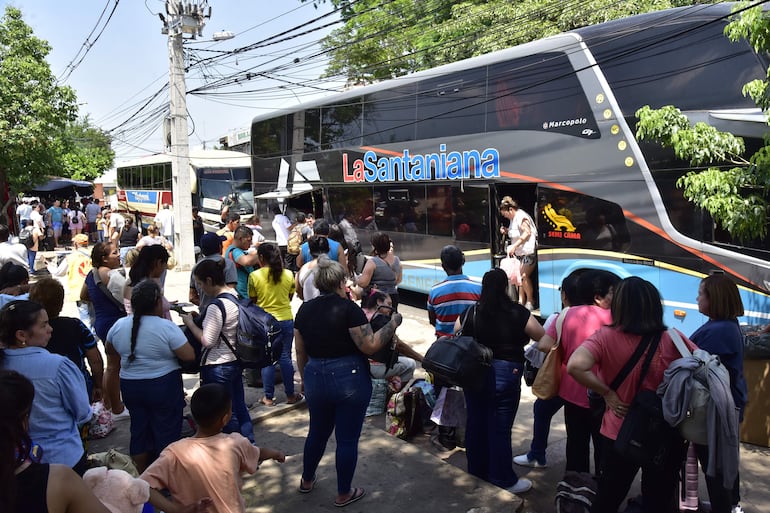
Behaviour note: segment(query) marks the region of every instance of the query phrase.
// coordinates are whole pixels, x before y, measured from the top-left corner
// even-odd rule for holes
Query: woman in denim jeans
[[[248,291],[251,301],[275,317],[279,323],[280,331],[276,343],[281,345],[281,353],[278,360],[281,372],[288,404],[294,404],[304,399],[302,394],[294,391],[294,369],[291,356],[292,350],[294,322],[290,303],[295,291],[294,275],[290,270],[284,269],[283,260],[278,247],[271,243],[261,243],[257,249],[260,268],[250,273],[248,280]],[[260,402],[267,406],[275,406],[274,392],[275,388],[275,367],[271,365],[261,369],[265,395]]]
[[[517,494],[528,491],[532,485],[530,480],[518,477],[513,469],[511,439],[511,434],[520,399],[521,389],[521,378],[524,366],[524,347],[530,339],[539,340],[544,334],[543,328],[525,307],[512,301],[507,293],[508,277],[502,269],[497,268],[487,272],[482,279],[482,289],[479,302],[468,309],[457,319],[455,332],[464,323],[463,334],[474,336],[478,342],[490,348],[493,353],[492,367],[488,370],[484,386],[478,391],[464,390],[467,408],[466,437],[466,452],[468,472],[493,484]]]
[[[336,438],[337,495],[334,505],[340,507],[353,503],[365,495],[365,489],[351,487],[357,461],[358,442],[372,389],[367,358],[391,339],[402,319],[400,314],[394,313],[389,323],[374,334],[363,311],[346,296],[346,271],[341,265],[322,254],[318,259],[315,280],[320,296],[302,304],[295,318],[294,331],[299,372],[303,381],[310,414],[310,426],[304,449],[303,470],[299,488],[300,493],[312,492],[316,478],[316,470],[324,453],[328,439],[334,430]]]
[[[223,337],[234,343],[236,339],[239,314],[236,292],[225,284],[224,260],[203,260],[196,265],[193,274],[195,282],[206,295],[213,298],[222,297],[211,302],[201,313],[202,323],[196,323],[192,315],[187,314],[181,315],[185,325],[201,343],[204,350],[201,359],[201,384],[216,383],[223,384],[228,390],[232,399],[232,416],[229,422],[222,430],[226,433],[239,432],[253,443],[255,442],[252,422],[245,401],[241,366],[233,352],[222,339]],[[215,301],[221,301],[226,315],[222,317],[222,310],[215,305]]]

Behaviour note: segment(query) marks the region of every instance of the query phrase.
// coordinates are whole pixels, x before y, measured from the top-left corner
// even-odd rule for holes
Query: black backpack
[[[244,368],[261,369],[275,364],[281,353],[281,344],[275,340],[280,331],[280,327],[277,320],[271,315],[248,299],[240,300],[235,299],[231,294],[221,294],[211,302],[220,309],[224,323],[226,315],[223,299],[227,299],[238,306],[239,313],[236,340],[232,342],[221,334],[221,338],[235,355]]]
[[[597,483],[591,474],[582,472],[567,471],[564,476],[562,481],[559,482],[556,489],[555,503],[556,513],[590,513],[592,504],[596,497]]]
[[[19,243],[23,244],[27,249],[33,248],[34,244],[33,228],[29,227],[24,227],[19,234]]]

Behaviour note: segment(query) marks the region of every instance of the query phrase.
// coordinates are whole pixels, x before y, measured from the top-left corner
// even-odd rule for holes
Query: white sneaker
[[[732,507],[731,513],[744,513],[744,511],[740,505],[736,505]]]
[[[127,408],[124,407],[123,411],[119,413],[115,414],[117,413],[110,412],[113,421],[119,420],[126,419],[130,418],[130,414]]]
[[[526,302],[525,304],[525,308],[530,311],[531,311],[535,308],[534,307],[532,303],[533,302]]]
[[[512,486],[506,489],[514,494],[518,494],[523,493],[529,491],[532,487],[532,482],[525,478],[519,478],[517,482]]]
[[[513,458],[513,462],[518,465],[523,466],[537,468],[543,468],[547,467],[547,464],[543,463],[542,464],[535,459],[529,459],[528,454],[523,454]]]

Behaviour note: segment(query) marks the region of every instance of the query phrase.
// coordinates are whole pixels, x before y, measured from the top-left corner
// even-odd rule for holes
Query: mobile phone
[[[187,314],[192,313],[187,310],[196,306],[191,303],[181,302],[171,304],[170,309],[180,314]]]

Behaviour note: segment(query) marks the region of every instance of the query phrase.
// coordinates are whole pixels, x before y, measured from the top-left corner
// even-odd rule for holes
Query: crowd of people
[[[3,511],[21,511],[18,498],[31,486],[65,487],[87,470],[81,429],[91,418],[90,403],[101,400],[115,418],[130,418],[130,457],[152,490],[150,502],[166,511],[244,511],[240,473],[254,473],[263,459],[286,460],[282,451],[257,447],[244,392],[243,369],[229,342],[237,338],[239,310],[244,300],[262,308],[278,321],[279,367],[287,404],[307,401],[309,421],[298,491],[311,494],[330,435],[335,432],[337,485],[334,506],[343,507],[362,499],[367,491],[354,483],[360,437],[375,378],[390,380],[395,389],[411,380],[422,356],[398,338],[401,263],[391,238],[381,231],[370,234],[371,254],[359,260],[360,245],[343,227],[302,214],[291,221],[278,209],[274,214],[275,241],[265,241],[258,217],[242,224],[238,214],[223,214],[223,229],[199,236],[200,259],[191,272],[188,300],[199,310],[181,313],[182,327],[171,321],[172,301],[165,297],[164,284],[173,245],[173,218],[163,211],[144,237],[133,219],[87,207],[99,204],[96,200],[83,207],[82,232],[73,234],[71,255],[50,270],[54,276],[30,282],[28,254],[2,262],[0,278],[0,397],[13,397],[0,419]],[[644,512],[677,512],[677,483],[687,444],[678,436],[669,440],[665,458],[653,464],[634,464],[617,452],[614,441],[638,387],[654,390],[663,382],[665,368],[680,356],[664,324],[660,294],[650,282],[597,270],[568,275],[560,288],[565,309],[542,324],[533,316],[533,285],[523,282],[517,298],[510,295],[508,274],[499,268],[488,271],[479,283],[463,273],[465,257],[460,247],[445,246],[438,255],[447,278],[433,286],[427,300],[427,314],[437,337],[452,335],[460,328],[492,351],[492,361],[480,389],[463,391],[467,417],[464,441],[468,473],[517,494],[528,492],[534,483],[516,473],[516,466],[544,467],[551,418],[563,406],[567,435],[565,470],[594,474],[598,490],[592,511],[616,513],[641,468]],[[742,374],[742,342],[737,320],[744,312],[736,285],[723,274],[705,277],[698,291],[698,307],[710,320],[684,341],[689,349],[703,348],[720,357],[730,372],[732,399],[741,414],[746,403],[746,384]],[[511,436],[520,401],[527,348],[534,341],[542,353],[560,343],[564,363],[557,397],[535,401],[533,438],[530,452],[513,457]],[[712,467],[708,445],[695,446],[706,474],[713,512],[726,513],[739,509],[740,485],[737,469]],[[520,258],[526,276],[535,271],[534,223],[506,196],[500,206],[501,215],[509,220],[510,254]],[[193,438],[180,439],[185,400],[181,368],[191,360],[200,364],[200,387],[189,400],[197,430]],[[67,511],[101,511],[79,483],[50,503],[49,510],[60,510],[63,502],[81,505]],[[621,385],[609,386],[613,378],[643,343],[648,352],[649,372],[635,367]],[[261,371],[264,407],[276,406],[276,367],[268,366]],[[60,243],[65,209],[56,201],[42,229],[52,228],[56,244]],[[437,426],[438,440],[443,447],[455,446],[457,426]],[[80,319],[61,316],[66,297],[76,299]],[[291,304],[295,292],[302,302],[294,315]],[[382,360],[388,349],[397,355],[389,364]],[[8,241],[8,229],[0,225],[0,241]],[[295,383],[294,350],[300,383]],[[435,382],[437,393],[450,385]],[[97,347],[102,341],[107,365]],[[158,492],[168,489],[172,499]]]

